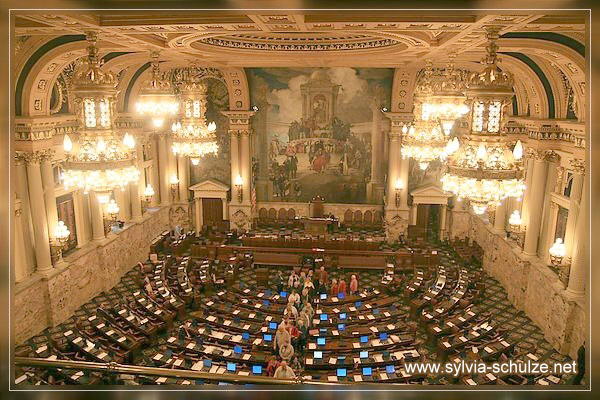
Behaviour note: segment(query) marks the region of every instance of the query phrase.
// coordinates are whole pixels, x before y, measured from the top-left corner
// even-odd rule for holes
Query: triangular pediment
[[[418,197],[450,197],[453,195],[444,191],[439,187],[435,185],[426,185],[415,189],[410,193],[413,197],[417,196]]]
[[[189,190],[196,191],[214,191],[221,192],[229,190],[229,186],[217,180],[213,179],[208,179],[189,187]]]

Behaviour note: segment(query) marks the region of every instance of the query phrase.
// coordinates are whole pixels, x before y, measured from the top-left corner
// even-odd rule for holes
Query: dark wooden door
[[[202,198],[202,209],[203,225],[220,225],[223,221],[223,205],[221,199],[213,198]]]

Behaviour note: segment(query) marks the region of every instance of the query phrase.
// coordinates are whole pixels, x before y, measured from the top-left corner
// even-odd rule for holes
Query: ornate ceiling
[[[586,74],[585,46],[588,36],[587,25],[589,18],[587,11],[509,11],[492,14],[481,11],[348,11],[296,11],[292,12],[226,11],[140,11],[134,10],[28,11],[11,12],[14,29],[12,66],[16,116],[48,115],[59,109],[63,101],[60,91],[61,73],[76,59],[85,54],[85,32],[99,32],[101,53],[108,68],[119,75],[119,109],[124,111],[148,73],[150,51],[159,51],[163,69],[192,64],[219,69],[228,88],[231,109],[249,109],[249,90],[243,68],[260,67],[382,67],[405,71],[422,68],[426,59],[432,59],[436,68],[447,64],[449,54],[456,53],[456,66],[466,70],[476,70],[484,53],[485,25],[500,26],[501,67],[509,69],[519,77],[515,84],[519,115],[527,114],[539,118],[565,118],[569,107],[585,110]],[[578,120],[585,120],[584,112],[579,112]]]
[[[308,11],[296,14],[279,13],[249,14],[233,11],[173,11],[161,12],[119,11],[65,12],[61,14],[28,11],[15,13],[15,34],[19,36],[80,34],[92,29],[100,32],[102,38],[115,49],[144,51],[159,50],[165,55],[218,65],[239,66],[277,66],[301,64],[307,66],[363,66],[394,67],[402,64],[418,62],[426,58],[454,52],[469,60],[481,53],[480,47],[484,40],[483,26],[492,24],[502,26],[501,33],[516,32],[557,32],[583,42],[587,16],[582,12],[557,12],[553,14],[533,14],[522,11],[499,14],[451,11]]]

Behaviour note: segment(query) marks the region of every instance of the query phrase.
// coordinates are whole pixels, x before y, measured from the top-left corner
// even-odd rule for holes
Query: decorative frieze
[[[582,175],[585,175],[585,160],[577,159],[578,158],[573,158],[569,160],[571,167],[575,173]]]
[[[54,156],[55,151],[51,149],[45,149],[43,150],[39,150],[31,152],[16,152],[15,159],[16,163],[24,163],[25,165],[32,164],[38,164],[45,161],[52,160]]]

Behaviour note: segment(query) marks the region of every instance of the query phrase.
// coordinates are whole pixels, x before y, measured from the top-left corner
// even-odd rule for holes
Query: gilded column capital
[[[15,155],[15,159],[17,163],[23,163],[27,165],[30,164],[39,164],[43,162],[52,160],[55,153],[53,149],[46,149],[30,152],[20,152]]]
[[[251,129],[229,129],[228,132],[231,136],[239,137],[246,136],[250,136],[253,134],[253,130]]]
[[[528,147],[530,148],[526,148],[526,155],[527,157],[536,161],[542,161],[546,159],[546,151],[542,150],[535,149]]]
[[[552,150],[548,150],[546,151],[545,152],[545,160],[549,162],[559,162],[561,157],[560,156],[559,154]]]

